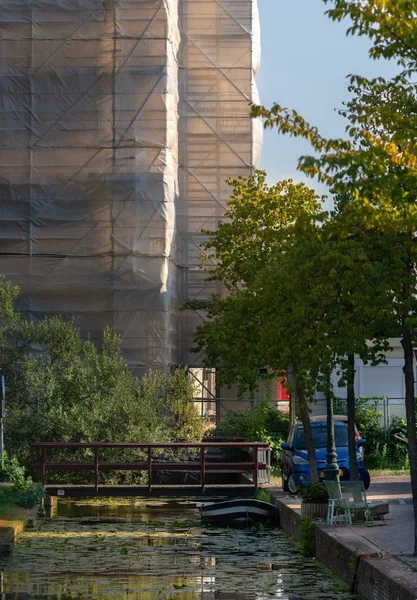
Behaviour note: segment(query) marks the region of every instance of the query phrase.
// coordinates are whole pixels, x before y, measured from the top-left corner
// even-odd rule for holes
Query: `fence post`
[[[47,469],[46,465],[47,459],[47,449],[46,447],[42,447],[42,482],[43,486],[45,486],[47,482]]]
[[[202,490],[203,494],[205,491],[205,448],[203,445],[200,450],[200,458],[201,478],[201,485]]]
[[[268,454],[267,452],[268,460],[268,484],[271,484],[271,458],[272,452],[271,448],[268,448]]]
[[[99,482],[99,449],[96,445],[94,449],[95,453],[95,491],[98,492]]]
[[[151,493],[152,483],[152,463],[151,446],[148,446],[148,492]]]
[[[252,450],[252,456],[254,464],[253,479],[253,483],[256,491],[258,488],[258,448],[256,445]]]

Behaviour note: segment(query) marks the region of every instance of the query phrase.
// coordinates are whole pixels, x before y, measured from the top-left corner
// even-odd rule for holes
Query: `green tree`
[[[300,200],[303,187],[298,187],[297,206],[289,207],[290,200],[282,194],[274,198],[274,202],[285,203],[287,217],[276,222],[273,203],[263,182],[261,194],[257,197],[251,180],[238,180],[239,193],[232,194],[231,208],[228,214],[230,221],[211,234],[212,238],[206,245],[216,251],[209,261],[217,267],[210,272],[229,285],[231,291],[226,298],[216,296],[205,306],[208,310],[206,322],[198,328],[195,336],[196,350],[205,352],[206,364],[216,368],[222,383],[239,382],[242,388],[252,390],[256,387],[260,367],[268,367],[272,375],[283,375],[291,365],[295,388],[300,404],[300,415],[306,431],[312,477],[316,476],[315,455],[309,429],[308,399],[312,399],[318,386],[327,391],[329,374],[338,366],[341,378],[346,377],[348,366],[345,355],[355,353],[365,360],[376,362],[383,358],[384,340],[379,338],[377,314],[384,310],[377,291],[379,283],[379,266],[370,261],[365,247],[372,242],[359,229],[354,237],[345,231],[344,224],[318,210],[319,204],[310,202],[312,193],[309,189],[304,206]],[[353,442],[351,451],[353,465],[356,460],[356,447]],[[247,218],[254,210],[260,218]],[[272,189],[284,189],[285,183]]]
[[[4,278],[0,278],[0,305],[3,309],[1,320],[1,330],[3,338],[3,365],[5,370],[7,391],[5,441],[9,453],[17,457],[28,467],[34,462],[30,447],[30,443],[44,441],[71,442],[145,442],[198,441],[203,437],[205,426],[193,403],[194,387],[183,368],[171,375],[161,371],[151,371],[140,380],[134,377],[127,365],[120,347],[120,338],[107,327],[104,331],[100,350],[90,339],[84,339],[72,322],[66,322],[59,316],[42,320],[36,324],[27,322],[14,308],[13,304],[18,294],[18,288],[14,287]]]
[[[310,373],[301,361],[304,351],[298,357],[296,351],[290,353],[287,346],[280,346],[272,358],[268,352],[271,341],[263,339],[265,306],[260,275],[266,268],[281,269],[281,262],[294,245],[302,228],[307,228],[319,218],[321,206],[320,198],[311,190],[304,185],[285,181],[271,187],[265,183],[265,173],[259,172],[247,179],[229,180],[233,190],[225,220],[216,232],[209,232],[210,238],[206,245],[207,252],[206,263],[211,277],[220,280],[231,290],[226,298],[214,297],[205,306],[208,311],[208,320],[196,330],[196,351],[205,350],[205,363],[216,368],[221,382],[230,383],[238,382],[242,389],[253,390],[259,380],[259,367],[269,367],[272,373],[282,375],[292,365],[302,420],[304,425],[312,478],[317,479],[314,449],[307,402],[308,394],[315,387],[310,385]],[[197,308],[196,303],[189,302],[187,307]],[[270,332],[274,341],[277,335],[271,328]]]
[[[417,105],[416,86],[412,79],[417,67],[417,33],[415,4],[406,0],[366,0],[362,2],[352,2],[345,0],[323,0],[331,6],[328,15],[338,21],[348,16],[352,23],[347,33],[369,36],[372,43],[369,55],[374,58],[384,57],[395,60],[399,67],[398,75],[389,80],[379,78],[371,80],[358,76],[351,77],[350,90],[354,96],[340,113],[348,120],[347,139],[326,139],[294,111],[275,105],[269,110],[262,107],[255,107],[252,114],[265,117],[265,127],[276,127],[280,132],[308,139],[317,155],[300,157],[299,168],[308,174],[328,183],[338,196],[337,209],[340,219],[344,219],[347,227],[352,224],[365,230],[371,235],[380,239],[386,255],[380,262],[381,273],[385,275],[385,293],[391,300],[391,313],[385,325],[385,336],[394,329],[402,338],[406,395],[407,426],[415,522],[415,554],[417,554],[417,448],[413,364],[413,347],[416,342],[417,322],[416,281],[417,181]]]
[[[219,280],[230,289],[240,289],[249,285],[263,266],[276,258],[270,256],[277,250],[282,251],[290,244],[294,237],[296,223],[307,222],[320,215],[322,208],[322,199],[311,189],[301,183],[295,184],[291,179],[279,182],[271,187],[267,185],[265,171],[256,171],[254,175],[247,178],[230,179],[228,182],[232,189],[225,220],[220,223],[217,231],[203,230],[209,236],[209,240],[205,245],[206,253],[204,257],[203,266],[213,279]]]

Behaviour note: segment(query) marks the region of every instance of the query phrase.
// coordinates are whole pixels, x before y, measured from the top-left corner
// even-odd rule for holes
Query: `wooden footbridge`
[[[34,464],[34,468],[41,472],[42,480],[46,493],[50,496],[84,497],[103,496],[231,496],[252,494],[260,485],[270,482],[270,448],[268,443],[256,442],[231,442],[175,443],[62,443],[35,443],[31,446],[41,452],[40,461]],[[105,473],[122,473],[127,471],[145,474],[143,485],[130,485],[126,484],[110,485],[103,482]],[[86,480],[90,472],[91,484],[63,483],[48,483],[48,475],[55,471],[53,478],[56,482],[56,472],[86,472]]]

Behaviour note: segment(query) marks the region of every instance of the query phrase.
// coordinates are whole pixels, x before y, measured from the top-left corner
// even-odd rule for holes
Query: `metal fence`
[[[405,398],[384,396],[386,397],[373,398],[369,398],[365,405],[371,408],[375,408],[375,410],[379,415],[380,421],[386,432],[388,431],[393,419],[396,418],[406,420]],[[312,406],[311,404],[311,416],[326,415],[326,399],[317,400]]]

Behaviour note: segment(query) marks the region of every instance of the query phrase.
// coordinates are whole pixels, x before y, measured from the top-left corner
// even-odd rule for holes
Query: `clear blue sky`
[[[345,120],[336,113],[335,109],[340,108],[348,96],[346,76],[353,73],[368,76],[388,76],[397,71],[394,64],[373,61],[368,58],[369,41],[363,38],[346,36],[347,22],[335,23],[324,14],[326,9],[322,0],[258,0],[262,35],[262,62],[257,81],[262,105],[270,107],[275,101],[284,106],[295,109],[312,124],[318,126],[321,132],[328,137],[343,137]],[[264,144],[260,167],[267,171],[269,183],[291,177],[298,181],[304,181],[322,193],[326,193],[326,189],[296,170],[297,160],[300,155],[310,153],[308,143],[279,135],[274,130],[264,131]]]

